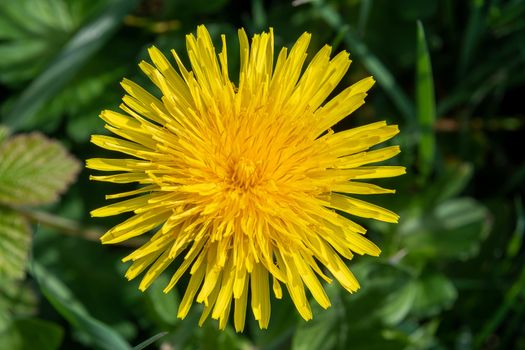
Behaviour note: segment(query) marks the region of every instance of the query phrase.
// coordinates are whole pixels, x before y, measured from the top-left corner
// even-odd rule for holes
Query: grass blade
[[[471,2],[472,8],[466,29],[464,35],[462,49],[459,56],[458,75],[461,79],[465,74],[471,61],[480,39],[485,29],[483,13],[484,0],[472,0]]]
[[[132,350],[142,350],[156,341],[160,339],[165,336],[169,332],[162,332],[157,334],[142,342],[133,348]]]
[[[417,51],[416,74],[416,99],[417,113],[420,132],[420,139],[418,151],[419,153],[419,165],[422,176],[425,178],[430,174],[434,166],[435,154],[435,142],[434,125],[436,117],[436,111],[433,79],[431,62],[426,42],[424,30],[422,23],[418,21],[417,26]]]
[[[365,32],[368,21],[373,3],[373,0],[362,0],[361,3],[359,13],[357,28],[359,35],[363,35]]]
[[[522,246],[525,234],[525,211],[523,205],[521,196],[516,196],[514,201],[516,216],[516,222],[514,231],[512,237],[508,243],[506,253],[507,257],[511,258],[515,258],[519,253]]]
[[[131,11],[137,4],[139,0],[115,0],[107,8],[92,21],[80,29],[63,48],[47,68],[24,90],[19,98],[15,101],[14,105],[4,118],[4,123],[14,130],[21,128],[31,120],[43,104],[50,99],[72,79],[76,73],[84,64],[94,54],[109,40],[122,21],[123,17]]]
[[[379,59],[372,53],[355,32],[348,28],[344,33],[344,41],[352,54],[359,58],[360,61],[373,76],[381,86],[405,119],[411,124],[414,119],[414,109],[413,105],[396,81],[393,75]],[[313,3],[322,19],[337,33],[344,25],[340,14],[331,7],[318,0]]]
[[[505,320],[509,313],[513,311],[513,309],[520,305],[520,297],[524,296],[525,286],[525,268],[523,268],[519,276],[509,289],[505,293],[503,301],[491,318],[487,321],[481,331],[476,336],[474,340],[475,348],[480,350],[487,340]]]
[[[55,309],[59,313],[74,327],[88,336],[91,341],[100,349],[113,350],[131,350],[131,346],[113,329],[91,316],[83,306],[74,297],[69,289],[59,280],[47,271],[39,264],[33,261],[31,268],[31,273],[38,282],[41,292]]]

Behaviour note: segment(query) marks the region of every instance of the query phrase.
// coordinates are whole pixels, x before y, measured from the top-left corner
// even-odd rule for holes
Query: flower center
[[[241,157],[239,159],[233,162],[231,169],[231,184],[235,187],[245,190],[254,186],[258,184],[261,178],[260,173],[260,167],[255,163],[252,160]]]

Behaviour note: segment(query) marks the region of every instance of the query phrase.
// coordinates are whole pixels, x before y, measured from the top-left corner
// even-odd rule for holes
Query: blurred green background
[[[525,80],[525,0],[342,0],[338,1],[128,0],[1,0],[0,5],[0,185],[0,349],[139,349],[145,347],[166,349],[525,349],[524,180],[523,143]],[[359,257],[349,262],[363,288],[352,296],[335,284],[327,287],[333,306],[324,312],[314,305],[314,319],[308,323],[300,319],[287,297],[273,303],[269,330],[260,331],[250,315],[244,334],[236,334],[230,326],[221,333],[213,320],[200,329],[196,324],[201,311],[197,305],[183,322],[176,318],[178,295],[161,293],[167,277],[160,278],[145,294],[137,290],[138,281],[128,282],[122,277],[126,267],[119,260],[133,248],[128,246],[101,246],[97,237],[119,219],[90,219],[89,211],[104,204],[104,194],[118,192],[112,185],[88,182],[88,172],[66,154],[65,148],[79,160],[109,154],[88,143],[91,133],[104,133],[103,122],[97,116],[102,109],[117,109],[124,91],[118,85],[123,76],[150,87],[137,66],[152,44],[167,53],[172,47],[184,56],[184,34],[194,32],[198,24],[206,24],[216,43],[223,32],[228,36],[230,71],[238,70],[237,28],[243,27],[251,34],[274,27],[277,47],[292,45],[304,30],[312,33],[311,55],[326,43],[350,53],[354,63],[338,89],[371,74],[377,81],[364,106],[339,125],[342,129],[384,119],[400,125],[401,133],[392,143],[402,145],[402,154],[391,162],[407,166],[408,175],[375,183],[398,189],[397,194],[369,199],[401,214],[399,225],[362,221],[383,251],[380,258]],[[35,130],[56,141],[35,134]]]

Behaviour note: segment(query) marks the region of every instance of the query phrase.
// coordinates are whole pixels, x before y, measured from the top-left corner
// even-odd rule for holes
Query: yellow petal
[[[340,192],[352,194],[376,194],[395,193],[395,190],[390,189],[386,189],[373,184],[357,182],[353,181],[349,181],[344,183],[338,184],[331,186],[331,190],[335,192]]]
[[[338,168],[355,168],[365,164],[373,163],[378,162],[389,159],[401,152],[399,146],[392,146],[376,150],[367,152],[363,152],[343,157],[337,159],[336,166]]]
[[[398,215],[388,210],[378,206],[353,198],[334,193],[331,196],[330,207],[346,212],[350,214],[367,218],[373,218],[382,221],[397,223],[399,218]]]

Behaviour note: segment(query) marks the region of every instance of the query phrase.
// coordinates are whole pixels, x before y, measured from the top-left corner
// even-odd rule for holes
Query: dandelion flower
[[[345,263],[356,254],[379,255],[380,249],[365,237],[366,229],[347,218],[346,214],[395,223],[399,219],[395,213],[351,196],[395,192],[359,180],[397,176],[405,172],[404,167],[369,165],[391,158],[400,152],[397,146],[368,150],[373,146],[391,138],[398,133],[398,127],[379,122],[336,133],[331,128],[362,105],[374,80],[370,77],[353,84],[328,101],[328,97],[345,74],[351,62],[344,51],[330,59],[331,47],[325,46],[315,55],[302,73],[311,34],[304,33],[289,51],[283,47],[274,64],[274,38],[272,30],[253,36],[250,45],[245,31],[239,30],[240,54],[240,72],[237,86],[229,79],[226,40],[222,35],[222,50],[217,56],[209,34],[204,26],[199,26],[196,35],[187,35],[186,41],[191,70],[184,66],[176,51],[172,51],[177,70],[155,46],[148,50],[152,63],[140,62],[140,68],[160,91],[161,99],[125,78],[121,84],[127,93],[123,98],[122,113],[106,110],[101,113],[107,129],[119,137],[94,135],[91,142],[103,148],[126,154],[130,158],[118,159],[95,158],[87,161],[87,168],[117,173],[90,177],[94,180],[116,183],[139,183],[135,190],[106,196],[120,201],[92,211],[94,218],[130,212],[131,216],[101,237],[102,244],[114,244],[156,230],[146,243],[122,260],[132,262],[125,276],[130,280],[145,272],[139,287],[143,291],[172,263],[176,269],[164,291],[169,292],[185,275],[189,280],[177,314],[184,319],[194,301],[204,304],[201,323],[210,316],[218,320],[221,330],[226,326],[232,304],[235,330],[243,331],[249,300],[253,314],[261,328],[268,328],[271,310],[270,299],[271,289],[278,300],[282,297],[282,285],[286,288],[300,315],[306,320],[313,318],[307,292],[325,309],[331,305],[320,279],[330,283],[334,277],[348,292],[355,292],[360,285]]]

